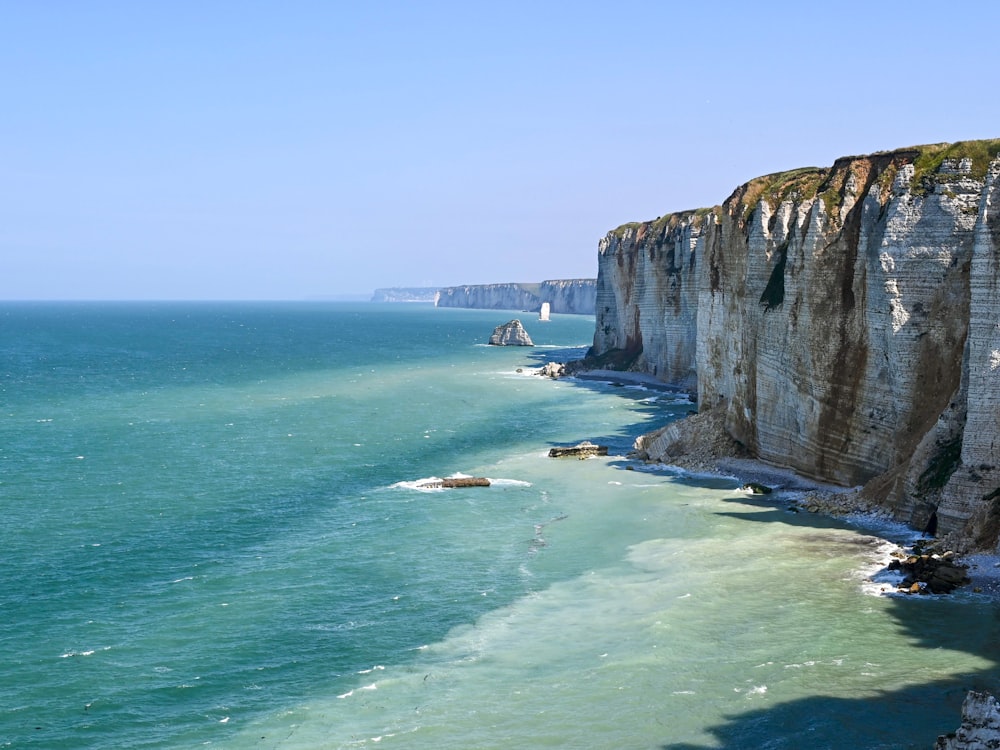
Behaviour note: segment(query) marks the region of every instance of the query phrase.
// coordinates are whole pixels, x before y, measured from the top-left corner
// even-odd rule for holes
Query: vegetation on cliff
[[[952,169],[941,169],[952,163],[958,168],[964,160],[969,160],[963,175],[978,181],[984,179],[989,163],[1000,156],[1000,138],[924,145],[877,152],[868,155],[841,157],[831,168],[805,167],[755,177],[737,188],[721,206],[683,210],[662,215],[653,220],[628,222],[613,229],[609,234],[620,239],[630,230],[636,231],[638,240],[648,233],[656,234],[685,223],[701,228],[708,216],[720,217],[725,206],[731,216],[744,224],[763,200],[773,210],[786,201],[801,202],[821,199],[828,215],[835,217],[844,199],[844,188],[850,175],[862,178],[862,185],[873,167],[884,197],[903,165],[914,166],[909,188],[917,195],[925,195],[956,177]]]

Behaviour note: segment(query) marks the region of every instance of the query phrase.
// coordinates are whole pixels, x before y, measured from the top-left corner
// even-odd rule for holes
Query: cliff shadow
[[[570,383],[573,387],[603,393],[610,393],[633,402],[629,407],[635,416],[635,420],[619,427],[613,431],[598,434],[582,433],[569,439],[569,443],[565,442],[548,441],[548,447],[563,447],[569,444],[587,441],[601,445],[607,445],[612,455],[625,454],[631,451],[635,440],[638,435],[656,430],[668,423],[686,415],[692,404],[670,404],[668,394],[652,390],[641,385],[622,383],[615,384],[604,381],[588,381],[572,379],[559,381]],[[634,466],[634,461],[621,459],[611,464],[617,467]],[[665,395],[668,401],[661,400]]]
[[[936,737],[956,731],[960,723],[962,704],[969,690],[1000,692],[1000,600],[963,588],[954,594],[941,596],[911,596],[893,593],[880,598],[895,638],[929,652],[951,651],[970,654],[985,662],[981,668],[968,669],[933,680],[896,689],[880,689],[855,697],[817,695],[730,714],[721,722],[706,729],[710,742],[667,742],[659,746],[661,750],[740,750],[754,748],[796,749],[801,748],[911,748],[924,750],[933,747]],[[756,508],[743,511],[718,511],[717,515],[758,523],[778,523],[814,529],[801,538],[804,556],[811,544],[829,553],[842,546],[844,554],[856,554],[859,548],[877,548],[888,535],[883,527],[875,530],[837,518],[789,509],[788,497],[727,496],[723,502]],[[905,671],[889,665],[887,682],[905,680]],[[852,535],[827,533],[845,528],[857,533]],[[768,694],[754,698],[759,703],[769,700]],[[858,606],[864,606],[864,594],[859,592]]]
[[[948,677],[895,690],[881,690],[855,698],[820,695],[729,715],[725,721],[706,729],[713,739],[711,743],[669,742],[660,746],[661,750],[749,750],[753,748],[831,748],[910,748],[923,750],[932,747],[937,736],[954,732],[960,724],[962,703],[969,690],[996,693],[1000,685],[1000,609],[995,602],[933,600],[900,597],[891,599],[890,612],[901,627],[899,637],[906,638],[919,647],[933,650],[946,649],[971,653],[989,661],[991,665],[979,670],[961,672]],[[942,608],[969,607],[968,626],[952,630],[940,627]]]
[[[602,445],[608,445],[613,454],[626,453],[631,450],[637,436],[656,430],[697,410],[696,404],[690,400],[686,391],[658,382],[641,378],[632,378],[630,373],[622,373],[618,378],[616,373],[609,372],[598,375],[567,376],[556,379],[559,384],[600,393],[610,393],[633,402],[631,407],[637,416],[637,420],[622,426],[610,433],[600,434],[582,434],[570,440],[578,443],[585,440]],[[530,353],[529,357],[540,365],[553,360],[542,353]],[[618,467],[634,466],[633,461],[619,461],[611,464]],[[566,446],[566,442],[548,442],[549,447]]]
[[[948,680],[935,682],[895,691],[887,691],[854,699],[819,696],[729,716],[726,722],[709,728],[713,741],[705,744],[668,742],[659,746],[661,750],[757,750],[761,748],[772,750],[840,750],[844,748],[866,748],[872,750],[929,750],[938,736],[954,732],[960,724],[962,703],[968,690],[985,688],[990,684],[971,674]]]

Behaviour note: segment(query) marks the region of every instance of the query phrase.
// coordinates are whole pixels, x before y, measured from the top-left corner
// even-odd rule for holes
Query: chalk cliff
[[[596,280],[592,279],[573,279],[569,280],[549,280],[538,283],[502,283],[482,285],[469,285],[445,288],[438,291],[435,304],[440,307],[539,311],[543,302],[549,302],[553,313],[593,315],[595,308]]]
[[[392,288],[379,288],[374,290],[371,301],[377,303],[399,303],[422,302],[434,302],[437,291],[434,287],[396,287]]]
[[[594,355],[620,351],[636,370],[697,390],[701,410],[720,410],[727,432],[754,456],[805,475],[846,486],[865,485],[865,493],[890,507],[901,520],[942,533],[955,532],[981,545],[994,543],[1000,526],[1000,318],[1000,144],[1000,140],[924,146],[837,160],[831,168],[811,168],[760,177],[741,186],[720,206],[618,227],[600,241]]]
[[[987,693],[970,691],[963,702],[961,724],[954,734],[939,736],[933,750],[986,750],[1000,746],[1000,706],[995,698]]]

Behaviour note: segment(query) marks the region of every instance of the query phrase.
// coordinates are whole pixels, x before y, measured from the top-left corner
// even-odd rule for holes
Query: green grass
[[[961,141],[949,144],[936,144],[918,147],[921,153],[913,163],[915,171],[911,185],[916,186],[920,184],[921,178],[937,173],[945,160],[972,159],[972,169],[970,177],[977,180],[984,180],[989,163],[1000,154],[1000,139],[989,140]],[[945,176],[946,180],[950,180],[950,176]]]
[[[742,199],[743,204],[752,210],[761,200],[766,200],[773,209],[787,200],[800,201],[812,198],[816,195],[818,189],[829,173],[828,169],[808,167],[763,176],[751,180],[747,185],[747,189]]]
[[[900,166],[911,160],[915,169],[910,188],[916,194],[926,194],[939,184],[946,184],[953,180],[953,176],[937,174],[945,160],[972,159],[971,179],[983,181],[990,162],[1000,155],[1000,138],[925,145],[875,153],[868,156],[894,157],[876,178],[884,195],[894,180]],[[840,190],[843,184],[833,184],[827,180],[834,176],[832,168],[805,167],[766,175],[752,179],[743,185],[737,214],[739,221],[746,222],[761,200],[766,200],[773,209],[788,199],[798,202],[819,197],[823,202],[828,214],[834,216],[842,201]],[[611,231],[619,239],[628,231],[646,226],[648,231],[659,233],[686,220],[699,227],[710,215],[721,219],[721,206],[669,213],[651,221],[626,223]],[[846,158],[846,160],[869,158],[864,155]]]
[[[929,462],[927,467],[919,479],[918,484],[919,488],[925,492],[935,489],[943,488],[959,465],[961,457],[962,443],[962,435],[960,434],[942,443],[938,443],[936,452]]]
[[[674,228],[687,221],[696,228],[702,227],[710,216],[718,219],[721,213],[721,206],[713,206],[682,211],[666,214],[651,221],[641,222],[629,222],[614,229],[611,233],[620,239],[630,230],[637,230],[641,227],[647,226],[647,233],[660,234],[669,228]]]

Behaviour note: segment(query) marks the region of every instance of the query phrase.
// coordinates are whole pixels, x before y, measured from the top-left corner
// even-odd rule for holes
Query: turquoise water
[[[1000,620],[993,604],[969,593],[947,600],[880,598],[864,582],[892,528],[877,531],[789,511],[738,492],[735,482],[632,467],[623,457],[634,436],[690,409],[670,394],[611,384],[545,380],[516,371],[580,353],[592,336],[593,318],[558,315],[547,324],[520,315],[538,348],[485,347],[491,329],[516,313],[359,304],[7,304],[0,305],[0,550],[0,746],[50,748],[528,748],[670,748],[929,747],[937,734],[955,729],[965,689],[997,687]],[[584,439],[610,444],[608,459],[552,460],[547,448]],[[491,477],[491,488],[426,491],[412,483],[455,473]]]

